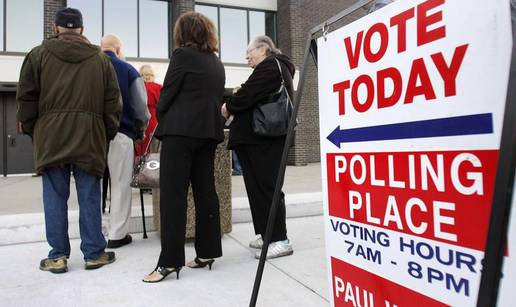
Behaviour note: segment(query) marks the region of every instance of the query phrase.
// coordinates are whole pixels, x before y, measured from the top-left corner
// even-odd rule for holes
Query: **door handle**
[[[7,136],[8,140],[8,144],[12,147],[16,146],[16,138],[11,135],[9,135]]]

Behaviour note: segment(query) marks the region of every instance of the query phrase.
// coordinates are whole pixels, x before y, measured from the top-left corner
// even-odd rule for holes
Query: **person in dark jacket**
[[[25,58],[21,70],[17,94],[18,113],[17,117],[22,126],[23,132],[31,136],[33,140],[35,166],[38,173],[42,173],[46,236],[51,249],[47,258],[43,259],[40,264],[41,270],[57,273],[67,272],[67,259],[70,255],[70,245],[68,237],[67,203],[70,192],[70,173],[74,174],[79,205],[79,224],[86,269],[94,269],[115,261],[114,252],[105,253],[106,242],[103,236],[101,226],[100,178],[103,174],[106,163],[107,142],[116,135],[122,106],[115,72],[107,56],[102,53],[98,47],[91,44],[83,35],[82,15],[77,9],[66,8],[57,12],[55,19],[55,35],[30,51]]]
[[[198,12],[189,12],[180,16],[175,25],[174,33],[175,49],[166,75],[157,108],[158,126],[155,135],[162,140],[160,178],[161,253],[155,270],[143,278],[143,282],[158,282],[174,271],[178,279],[180,270],[185,262],[184,248],[186,225],[187,193],[190,182],[192,187],[196,212],[195,247],[197,257],[187,265],[192,268],[211,267],[216,257],[222,256],[219,202],[214,183],[214,160],[217,144],[223,141],[223,119],[220,112],[220,107],[223,97],[225,81],[224,67],[216,54],[218,42],[215,26],[208,18]]]
[[[293,86],[292,79],[295,72],[295,68],[291,61],[277,49],[271,39],[266,36],[258,36],[252,40],[247,49],[247,57],[248,63],[254,70],[248,79],[228,102],[222,106],[222,112],[225,117],[234,116],[230,126],[230,133],[228,147],[235,150],[242,166],[243,176],[250,205],[255,233],[259,236],[250,242],[249,247],[258,249],[262,248],[268,218],[285,141],[285,136],[275,137],[264,137],[254,134],[252,130],[252,116],[254,108],[259,104],[267,100],[270,95],[278,90],[282,81],[280,72],[279,63],[288,93],[293,98]],[[267,255],[267,259],[289,255],[293,253],[292,245],[287,237],[284,194],[282,191],[279,204],[273,232]],[[255,258],[260,259],[260,251],[255,253]]]
[[[132,189],[130,185],[132,177],[134,158],[134,141],[138,142],[143,140],[146,127],[150,116],[147,106],[147,97],[143,80],[135,68],[120,59],[122,55],[122,42],[116,35],[108,34],[101,39],[101,48],[110,59],[116,72],[123,102],[123,110],[121,118],[119,131],[109,145],[108,158],[108,164],[111,186],[111,194],[110,215],[108,235],[109,235],[108,248],[117,248],[132,242],[132,238],[128,232],[128,222],[131,214],[132,198]]]

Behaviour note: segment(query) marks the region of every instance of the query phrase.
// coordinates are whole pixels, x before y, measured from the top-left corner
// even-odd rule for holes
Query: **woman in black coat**
[[[271,39],[266,36],[258,36],[250,43],[247,50],[247,57],[248,63],[254,70],[248,79],[235,94],[222,108],[223,115],[227,117],[234,116],[230,126],[229,149],[235,149],[242,166],[243,175],[251,210],[255,232],[258,236],[248,244],[251,248],[261,249],[273,196],[286,136],[272,138],[255,135],[252,129],[252,117],[253,109],[260,103],[267,99],[269,95],[277,91],[280,87],[282,75],[290,97],[293,97],[293,90],[292,79],[295,72],[295,68],[291,61],[277,49]],[[268,250],[267,259],[290,255],[294,252],[292,246],[287,237],[284,194],[282,191],[270,245]],[[260,251],[255,253],[255,258],[259,259]],[[281,75],[278,63],[281,68]]]
[[[164,82],[156,109],[158,124],[155,134],[162,142],[160,158],[160,211],[161,233],[161,252],[157,266],[153,272],[145,276],[143,282],[159,282],[171,273],[176,273],[178,279],[179,273],[185,262],[184,248],[186,225],[187,195],[189,185],[191,181],[196,211],[195,248],[197,257],[186,265],[193,268],[212,266],[214,258],[222,256],[219,205],[214,182],[214,160],[217,144],[223,141],[223,124],[219,106],[224,93],[225,75],[224,67],[215,53],[217,49],[216,29],[210,20],[201,14],[194,12],[189,12],[179,17],[174,30],[175,48]]]

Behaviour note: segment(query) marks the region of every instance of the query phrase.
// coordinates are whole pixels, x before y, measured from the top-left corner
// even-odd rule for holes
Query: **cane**
[[[147,239],[148,238],[146,230],[146,225],[144,209],[144,201],[143,194],[144,194],[142,189],[140,189],[140,194],[141,208],[142,214],[143,232],[143,239]]]

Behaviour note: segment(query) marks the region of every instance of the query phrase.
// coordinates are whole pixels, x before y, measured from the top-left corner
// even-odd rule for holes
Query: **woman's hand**
[[[224,118],[227,119],[230,117],[230,114],[227,109],[226,104],[227,103],[224,103],[221,108],[221,113]]]

